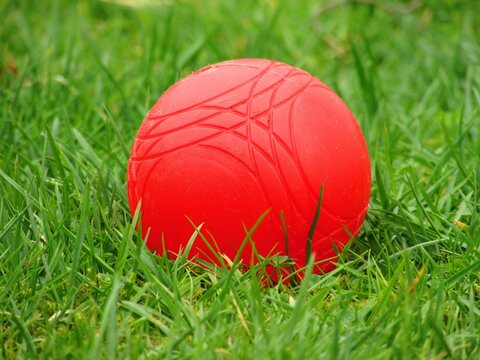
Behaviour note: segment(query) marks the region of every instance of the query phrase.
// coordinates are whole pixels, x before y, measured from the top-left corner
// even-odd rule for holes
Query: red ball
[[[315,268],[316,273],[334,269],[336,249],[341,250],[359,231],[367,211],[371,188],[370,162],[365,141],[357,122],[345,104],[330,88],[306,72],[286,64],[262,59],[239,59],[208,66],[182,79],[164,93],[149,113],[140,128],[134,143],[128,167],[128,196],[132,215],[140,201],[142,233],[149,249],[158,253],[176,254],[185,247],[195,230],[189,219],[196,225],[204,224],[201,230],[218,253],[234,259],[245,237],[245,229],[250,229],[264,212],[270,210],[251,237],[260,256],[287,255],[285,237],[280,215],[283,211],[288,234],[289,254],[297,267],[305,266],[307,241],[322,187],[323,193],[320,214],[312,241],[312,252],[319,263]],[[197,236],[188,257],[217,262],[209,247]],[[257,260],[248,244],[240,256],[247,266]]]

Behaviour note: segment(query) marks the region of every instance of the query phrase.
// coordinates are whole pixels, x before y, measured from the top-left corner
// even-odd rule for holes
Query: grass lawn
[[[0,3],[0,358],[80,358],[307,359],[406,359],[480,359],[480,1],[348,1],[191,1],[21,1],[7,0]],[[342,257],[336,270],[323,276],[309,275],[300,285],[264,287],[251,271],[203,270],[182,258],[172,261],[151,254],[139,239],[128,210],[126,194],[126,167],[132,141],[146,112],[163,92],[178,79],[210,63],[241,57],[265,57],[296,65],[318,77],[337,92],[355,114],[366,137],[372,161],[373,187],[369,213],[359,237]]]

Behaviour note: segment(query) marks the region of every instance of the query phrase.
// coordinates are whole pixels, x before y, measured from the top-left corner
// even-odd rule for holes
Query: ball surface
[[[322,187],[323,193],[320,214],[312,241],[312,250],[318,263],[315,272],[329,271],[334,267],[336,250],[341,250],[360,229],[367,211],[371,187],[370,163],[365,140],[355,119],[344,103],[330,88],[308,73],[286,64],[262,59],[240,59],[223,62],[203,68],[176,83],[163,94],[148,114],[141,126],[134,142],[128,166],[128,197],[132,215],[140,202],[142,233],[149,249],[158,253],[176,254],[183,249],[194,232],[191,222],[198,226],[203,223],[202,232],[218,253],[234,259],[245,237],[245,229],[250,229],[264,212],[269,211],[251,237],[260,256],[287,255],[286,243],[280,214],[283,213],[288,235],[288,253],[298,268],[306,265],[306,244]],[[197,236],[188,256],[214,261],[215,257],[209,247]],[[240,256],[245,264],[255,261],[251,245],[247,245]]]

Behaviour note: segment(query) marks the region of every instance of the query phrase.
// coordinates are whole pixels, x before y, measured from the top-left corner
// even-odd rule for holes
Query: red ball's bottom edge
[[[303,280],[306,273],[311,272],[317,275],[325,274],[335,269],[338,261],[338,255],[342,253],[347,245],[351,243],[359,233],[367,212],[367,206],[349,226],[344,225],[329,234],[321,234],[318,225],[311,246],[311,256],[313,260],[311,266],[307,254],[307,239],[305,238],[305,246],[299,246],[298,241],[295,247],[296,251],[292,252],[285,249],[277,251],[272,250],[269,254],[259,251],[256,247],[254,239],[246,237],[238,250],[227,255],[221,250],[217,242],[208,229],[192,227],[193,233],[189,241],[180,246],[178,251],[173,250],[168,238],[162,235],[149,238],[150,232],[143,228],[143,238],[147,239],[146,244],[150,251],[160,256],[166,256],[172,260],[182,255],[194,264],[210,270],[214,267],[254,274],[266,285],[299,283]],[[159,237],[164,241],[157,241]]]
[[[213,268],[217,267],[231,271],[238,271],[244,274],[250,272],[260,279],[262,284],[268,286],[273,286],[281,282],[286,285],[300,283],[304,279],[306,272],[318,275],[323,275],[335,269],[338,261],[338,256],[333,256],[330,258],[315,262],[303,267],[299,266],[296,262],[284,256],[277,255],[269,258],[259,259],[251,264],[246,264],[242,261],[236,262],[226,257],[222,257],[222,260],[206,260],[197,256],[192,257],[188,257],[191,263],[199,266],[207,271],[211,271]],[[169,257],[171,259],[178,257],[180,255],[171,253]],[[162,252],[156,252],[157,255],[162,256]]]
[[[306,252],[294,258],[290,258],[287,254],[275,254],[264,258],[255,251],[254,245],[248,243],[248,249],[244,249],[233,259],[224,254],[219,251],[215,251],[216,245],[211,243],[205,238],[204,234],[198,234],[190,242],[187,246],[178,253],[168,250],[156,248],[149,249],[158,256],[164,256],[166,253],[168,258],[172,260],[180,256],[185,256],[193,264],[200,266],[208,271],[216,267],[236,271],[243,273],[252,272],[260,279],[261,283],[267,286],[272,286],[282,282],[284,285],[300,283],[304,278],[306,273],[310,272],[316,275],[322,275],[335,269],[338,262],[338,254],[343,253],[345,247],[353,241],[361,228],[357,228],[354,233],[348,234],[344,232],[341,240],[330,238],[326,239],[330,246],[325,246],[328,250],[319,256],[313,251],[311,255],[312,260],[308,262]],[[210,249],[209,253],[203,252],[198,252],[194,244],[198,241],[207,243]],[[361,219],[361,223],[366,214],[362,214]],[[249,256],[244,256],[247,251]],[[244,258],[249,258],[247,263]]]

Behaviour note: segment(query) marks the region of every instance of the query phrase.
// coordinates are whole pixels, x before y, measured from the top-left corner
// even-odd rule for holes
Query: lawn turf
[[[304,359],[403,359],[480,358],[480,337],[480,3],[476,1],[291,1],[122,1],[47,1],[5,1],[0,2],[0,315],[0,358],[81,358]],[[361,234],[343,256],[337,269],[324,276],[309,275],[300,285],[264,287],[252,271],[203,270],[182,258],[172,261],[151,254],[139,239],[128,210],[126,195],[126,166],[132,141],[145,114],[159,96],[178,79],[210,63],[238,57],[266,57],[299,66],[324,81],[340,95],[355,114],[366,137],[372,161],[373,183],[371,206]]]

